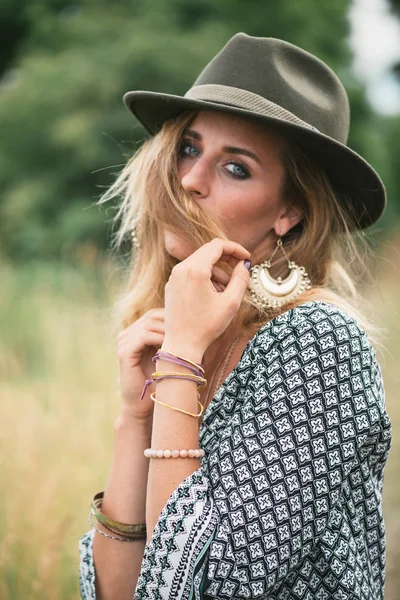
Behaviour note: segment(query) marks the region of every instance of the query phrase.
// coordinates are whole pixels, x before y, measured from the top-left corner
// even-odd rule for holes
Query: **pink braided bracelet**
[[[204,378],[204,368],[202,364],[193,362],[173,353],[160,349],[152,359],[153,362],[157,362],[157,360],[163,360],[186,367],[190,370],[196,375]]]
[[[198,379],[201,388],[208,383],[204,378],[204,368],[202,364],[193,362],[170,352],[161,349],[156,352],[156,355],[151,359],[155,363],[159,360],[164,360],[171,363],[186,367],[192,372],[192,376],[181,373],[153,373],[151,379],[146,379],[140,398],[142,400],[149,385],[165,378],[171,378],[187,380],[194,380],[193,374]]]

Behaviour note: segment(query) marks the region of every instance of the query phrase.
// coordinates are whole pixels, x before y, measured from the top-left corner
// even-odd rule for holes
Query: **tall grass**
[[[89,527],[86,520],[90,497],[104,486],[112,451],[112,424],[119,406],[117,379],[118,368],[111,310],[113,300],[121,284],[116,267],[110,263],[100,263],[94,255],[77,267],[62,265],[27,265],[18,269],[1,264],[0,299],[0,561],[0,600],[69,600],[79,598],[77,541]],[[400,449],[396,434],[400,429],[400,402],[397,397],[400,386],[400,278],[396,274],[400,244],[391,243],[382,262],[378,285],[370,294],[375,305],[379,325],[387,328],[386,351],[381,361],[384,372],[388,408],[394,427],[394,442],[386,473],[384,500],[388,539],[388,559],[387,600],[400,600],[399,548],[397,541],[400,537],[400,489],[398,485]]]
[[[74,268],[61,265],[36,265],[14,270],[3,265],[1,272],[0,337],[0,372],[2,381],[0,395],[0,492],[1,496],[0,525],[0,600],[42,599],[60,600],[78,598],[77,571],[77,540],[89,526],[86,521],[91,494],[103,488],[112,449],[112,423],[118,409],[117,382],[118,367],[114,345],[110,308],[117,283],[113,267],[109,265]]]

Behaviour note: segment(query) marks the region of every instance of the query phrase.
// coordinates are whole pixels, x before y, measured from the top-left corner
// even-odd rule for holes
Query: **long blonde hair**
[[[132,246],[126,289],[116,301],[115,308],[121,324],[126,328],[149,310],[164,305],[164,288],[173,267],[178,261],[166,252],[164,241],[164,228],[190,239],[198,247],[216,237],[227,239],[223,226],[207,215],[181,187],[177,167],[182,135],[196,113],[185,112],[174,120],[166,122],[159,133],[146,141],[128,162],[113,184],[98,201],[100,205],[117,197],[119,204],[114,219],[117,226],[113,235],[112,248],[118,252],[134,227],[141,247],[138,253]],[[302,221],[283,238],[285,249],[291,260],[305,267],[312,283],[313,288],[280,309],[260,311],[252,303],[247,293],[238,314],[238,321],[245,335],[251,336],[264,324],[282,312],[311,300],[317,300],[333,304],[356,318],[360,325],[373,337],[377,337],[377,331],[367,317],[358,291],[356,274],[366,271],[368,249],[362,233],[352,233],[354,218],[339,200],[322,168],[314,161],[292,140],[285,138],[282,142],[282,160],[285,168],[286,176],[282,192],[287,200],[300,207],[303,213]],[[287,267],[283,258],[274,265],[274,276],[284,275]]]

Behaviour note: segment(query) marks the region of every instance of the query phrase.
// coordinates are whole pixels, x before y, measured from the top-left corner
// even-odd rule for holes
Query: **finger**
[[[145,348],[149,346],[161,347],[164,341],[164,333],[160,333],[149,331],[144,331],[139,341],[137,339],[135,344],[131,343],[130,345],[129,343],[121,344],[118,348],[118,356],[121,361],[128,359],[132,354],[137,354],[144,351]]]
[[[162,321],[153,320],[144,330],[143,334],[148,333],[162,334],[163,336],[165,333],[165,323]],[[123,346],[137,346],[137,331],[133,336],[128,334],[126,336],[122,337],[117,340],[117,344],[120,349]]]
[[[223,255],[220,260],[219,262],[222,262],[229,265],[233,268],[235,267],[238,261],[238,259],[234,258],[235,257]]]
[[[223,292],[225,290],[225,286],[215,281],[211,280],[211,282],[217,292]]]
[[[164,321],[165,319],[165,308],[158,308],[154,309],[151,309],[148,313],[150,316],[156,319]]]
[[[233,299],[237,299],[241,302],[244,295],[248,286],[250,280],[250,276],[249,271],[245,266],[244,261],[240,261],[233,270],[230,281],[225,290],[224,294]]]
[[[160,321],[154,320],[148,328],[147,326],[147,330],[150,331],[157,333],[165,333],[165,323],[164,321]]]
[[[232,241],[216,238],[210,242],[203,245],[186,260],[191,264],[201,265],[201,268],[208,267],[210,273],[214,265],[224,256],[228,258],[232,257],[238,260],[250,259],[250,252],[238,243]]]
[[[222,269],[218,267],[214,266],[212,270],[211,275],[212,280],[217,282],[221,284],[225,287],[227,286],[230,280],[230,275],[227,273]]]
[[[233,270],[234,267],[238,264],[239,260],[236,258],[231,256],[223,255],[217,264],[220,263],[222,263],[228,265]]]
[[[159,348],[161,347],[164,341],[164,332],[160,333],[155,332],[151,331],[147,331],[149,332],[146,332],[144,337],[145,345],[148,346],[153,346]]]
[[[158,309],[153,309],[149,311],[144,315],[140,318],[142,319],[151,317],[154,320],[158,320],[165,323],[165,308],[156,308]],[[116,337],[117,341],[126,337],[130,333],[131,329],[137,322],[136,320],[134,323],[123,329],[118,333]]]

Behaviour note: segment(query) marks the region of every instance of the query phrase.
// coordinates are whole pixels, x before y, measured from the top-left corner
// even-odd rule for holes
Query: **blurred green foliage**
[[[144,137],[144,130],[131,117],[121,102],[123,93],[131,89],[145,89],[183,94],[209,60],[237,30],[253,35],[279,37],[303,47],[323,59],[338,73],[349,92],[352,108],[351,146],[373,164],[388,186],[389,208],[379,227],[388,227],[400,213],[399,191],[399,161],[400,117],[388,119],[374,114],[367,104],[362,86],[352,77],[350,69],[351,55],[347,44],[349,0],[311,0],[274,2],[265,0],[117,0],[111,3],[104,0],[84,0],[74,3],[63,0],[19,1],[17,11],[13,0],[0,0],[0,257],[18,261],[37,259],[73,258],[80,247],[89,244],[106,251],[110,238],[113,209],[96,207],[94,203]]]

